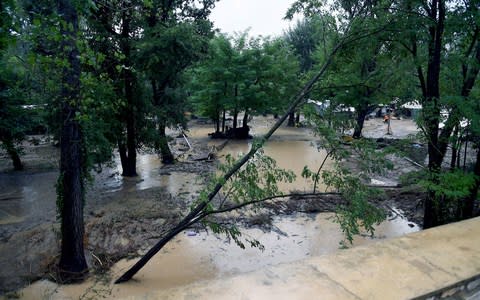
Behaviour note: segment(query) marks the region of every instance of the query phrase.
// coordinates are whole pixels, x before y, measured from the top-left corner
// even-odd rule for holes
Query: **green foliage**
[[[334,46],[335,36],[337,35],[335,21],[333,17],[326,15],[321,17],[315,16],[298,21],[297,22],[294,27],[288,29],[284,36],[285,40],[293,49],[298,58],[301,72],[305,73],[311,70],[316,61],[314,55],[314,53],[317,48],[322,49],[323,54]]]
[[[249,38],[245,33],[234,38],[223,35],[218,35],[211,41],[207,58],[195,68],[191,72],[192,83],[190,89],[192,94],[191,99],[197,112],[219,123],[221,114],[225,111],[229,111],[232,115],[245,110],[249,114],[272,112],[277,112],[286,106],[286,101],[293,93],[297,83],[297,74],[298,66],[290,49],[283,41],[254,38]]]
[[[120,125],[117,120],[118,108],[115,104],[115,94],[111,81],[104,75],[95,78],[91,73],[83,73],[81,77],[82,90],[81,93],[80,113],[77,115],[77,119],[80,123],[83,132],[85,155],[85,166],[86,170],[90,170],[95,164],[99,167],[96,171],[101,171],[101,164],[111,160],[113,149],[117,138],[116,134],[120,129]]]
[[[252,206],[255,211],[262,202],[270,197],[282,195],[278,188],[278,183],[283,182],[293,182],[295,178],[295,174],[291,171],[278,168],[275,160],[265,155],[261,149],[250,160],[226,182],[224,182],[224,175],[236,164],[236,160],[231,155],[227,155],[224,163],[219,166],[220,173],[212,180],[207,185],[201,192],[197,203],[192,204],[192,208],[196,206],[200,201],[207,202],[209,193],[217,183],[223,184],[222,190],[223,194],[220,198],[211,202],[208,202],[204,210],[205,215],[213,214],[219,212],[225,212],[248,205]],[[259,241],[246,238],[243,242],[241,238],[241,233],[235,225],[227,224],[220,224],[209,218],[201,220],[203,223],[210,228],[213,232],[218,234],[222,233],[234,241],[237,245],[244,250],[246,241],[251,247],[256,247],[263,251],[263,247]]]
[[[321,179],[329,191],[339,192],[347,203],[337,208],[335,220],[339,223],[347,241],[352,243],[354,235],[361,234],[362,229],[373,235],[374,231],[374,225],[378,224],[384,220],[386,216],[384,211],[369,201],[379,196],[380,190],[366,186],[370,181],[370,176],[374,174],[382,174],[385,170],[394,168],[387,155],[397,151],[392,147],[386,147],[379,149],[375,142],[365,139],[355,139],[347,138],[331,124],[336,121],[333,113],[330,118],[325,118],[311,109],[306,109],[306,115],[308,123],[315,131],[319,139],[317,147],[325,149],[330,157],[335,161],[333,169],[329,170],[320,169],[316,172],[311,170],[306,165],[301,175],[314,181],[314,185]],[[354,174],[341,163],[346,159],[353,160],[358,169]],[[342,241],[343,246],[347,245]]]
[[[263,154],[263,151],[260,149],[251,160],[228,181],[224,186],[224,190],[228,191],[226,197],[231,200],[237,203],[241,203],[258,200],[282,194],[279,190],[277,184],[280,182],[293,182],[295,175],[292,171],[278,168],[275,160]],[[231,155],[227,155],[225,159],[225,163],[219,166],[219,170],[224,173],[228,171],[235,163],[236,161]]]
[[[355,175],[350,173],[347,169],[339,167],[333,171],[324,171],[322,174],[323,181],[327,188],[341,193],[347,204],[338,206],[336,213],[335,221],[338,222],[347,240],[352,244],[354,235],[360,234],[362,228],[372,235],[374,234],[374,226],[385,220],[386,216],[384,211],[368,201],[378,196],[380,191],[376,189],[368,187]]]
[[[471,173],[466,173],[460,170],[454,170],[454,171],[438,173],[428,172],[426,176],[419,181],[419,185],[428,193],[432,193],[435,196],[433,200],[433,208],[438,216],[438,222],[441,224],[445,224],[450,222],[457,221],[462,217],[462,210],[466,200],[470,197],[472,190],[477,184],[475,175]]]
[[[159,24],[146,30],[144,38],[137,44],[138,52],[136,56],[136,63],[138,67],[145,71],[146,78],[151,81],[155,81],[155,86],[149,87],[152,97],[151,101],[154,106],[153,112],[153,116],[161,120],[166,125],[175,127],[179,124],[186,128],[186,121],[184,115],[188,105],[186,101],[187,95],[185,88],[186,82],[184,71],[193,64],[205,55],[208,47],[208,43],[211,37],[211,24],[203,20],[196,20],[193,22],[187,21],[179,23],[175,23],[168,26],[164,24]]]
[[[237,246],[241,248],[241,249],[245,249],[245,242],[252,248],[257,248],[261,251],[264,251],[265,247],[261,243],[260,241],[253,239],[245,238],[243,241],[241,232],[236,225],[221,225],[215,222],[205,221],[204,224],[208,226],[212,231],[213,233],[218,234],[224,234],[229,242],[233,240]]]
[[[443,198],[443,201],[451,201],[455,202],[464,198],[468,196],[472,188],[475,184],[475,176],[470,173],[465,173],[459,170],[456,170],[452,172],[446,172],[437,174],[429,173],[429,177],[423,179],[418,183],[427,191],[434,191],[439,197]]]

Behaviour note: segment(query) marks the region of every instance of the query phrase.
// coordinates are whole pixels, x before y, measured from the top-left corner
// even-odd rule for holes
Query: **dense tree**
[[[298,58],[300,66],[300,72],[305,76],[313,67],[315,63],[314,53],[319,45],[325,55],[331,45],[330,46],[332,35],[335,31],[335,21],[333,18],[326,16],[313,16],[297,21],[295,26],[290,28],[285,32],[284,37],[285,40],[293,49]],[[295,126],[295,111],[289,115],[287,126]]]
[[[211,42],[209,57],[192,72],[193,81],[192,88],[192,98],[199,112],[214,120],[217,134],[225,129],[225,114],[228,110],[233,118],[232,131],[237,130],[239,113],[243,112],[242,128],[238,132],[243,134],[231,136],[245,138],[248,133],[248,120],[251,115],[259,113],[276,113],[281,110],[287,105],[286,100],[291,94],[298,81],[298,66],[291,51],[286,43],[281,40],[274,40],[249,38],[244,34],[232,39],[223,35],[219,35]]]
[[[373,36],[360,47],[369,55],[364,56],[358,51],[354,51],[355,56],[364,57],[359,60],[356,68],[361,76],[365,78],[362,74],[378,73],[380,62],[384,61],[386,67],[396,66],[403,56],[401,46],[409,53],[411,65],[409,69],[415,72],[420,89],[415,92],[410,84],[411,80],[403,68],[399,77],[395,78],[396,86],[387,87],[392,96],[409,95],[414,99],[416,95],[423,107],[420,123],[427,142],[428,152],[428,172],[424,181],[428,194],[425,205],[424,227],[427,228],[472,215],[479,181],[471,180],[473,174],[456,172],[456,177],[463,177],[456,183],[456,190],[452,191],[453,187],[443,188],[453,173],[443,171],[442,167],[449,145],[456,152],[458,137],[462,120],[477,120],[474,107],[477,100],[472,96],[479,71],[479,36],[478,1],[459,2],[455,1],[432,0],[432,1],[359,1],[354,3],[350,1],[337,1],[335,6],[340,34],[347,25],[360,32],[372,26],[383,26],[383,30]],[[327,8],[316,1],[300,0],[294,3],[289,13],[290,17],[295,11],[303,11],[307,16],[322,15]],[[363,119],[358,110],[371,104],[372,97],[354,97],[360,99],[357,109],[359,121]],[[369,94],[368,81],[362,80],[363,90],[359,96]],[[373,83],[383,85],[386,77],[377,76]],[[354,15],[363,17],[354,22],[348,20]],[[388,55],[379,62],[378,57],[384,53]],[[358,122],[356,135],[359,135],[360,123]],[[455,153],[450,166],[454,167]],[[400,87],[406,89],[401,92]]]
[[[182,77],[184,70],[206,54],[208,47],[208,42],[212,34],[211,25],[207,18],[214,1],[207,1],[203,3],[203,7],[190,12],[186,10],[181,1],[177,3],[173,2],[166,4],[155,0],[149,8],[149,14],[146,24],[145,35],[139,45],[139,53],[137,57],[138,65],[146,73],[150,86],[152,98],[152,103],[155,108],[155,116],[158,135],[154,140],[154,146],[159,149],[164,163],[173,163],[174,158],[169,148],[165,132],[166,126],[174,127],[178,125],[185,127],[184,113],[186,109],[186,93],[180,86],[182,82]],[[177,9],[184,9],[184,13],[178,13]]]
[[[474,207],[473,202],[476,197],[472,195],[465,201],[464,197],[450,197],[447,190],[440,188],[445,176],[451,176],[448,172],[443,172],[442,167],[449,145],[452,144],[455,150],[455,135],[463,119],[477,119],[474,108],[478,100],[473,97],[471,93],[474,88],[479,71],[480,55],[479,22],[478,14],[479,8],[478,1],[462,2],[437,0],[433,1],[409,1],[398,4],[399,15],[406,26],[402,32],[400,43],[407,49],[415,66],[416,74],[420,88],[419,96],[423,109],[420,124],[424,130],[428,145],[428,164],[429,172],[428,194],[425,204],[424,228],[442,224],[458,218],[472,217]],[[478,180],[476,185],[470,188],[472,194],[476,194]],[[469,175],[465,173],[464,182],[469,182]],[[442,111],[448,112],[445,120]],[[461,194],[462,185],[458,185],[458,190]]]
[[[107,58],[104,63],[104,67],[115,84],[119,100],[118,118],[125,125],[118,132],[118,145],[124,176],[136,176],[136,150],[142,145],[151,145],[159,150],[165,163],[173,163],[173,156],[170,151],[165,133],[165,127],[184,123],[183,114],[184,109],[182,91],[179,87],[183,70],[197,60],[205,50],[207,41],[211,32],[211,25],[207,18],[215,1],[203,1],[199,7],[191,0],[182,1],[96,1],[97,8],[90,19],[90,34],[95,37],[91,42],[92,47],[103,53]]]

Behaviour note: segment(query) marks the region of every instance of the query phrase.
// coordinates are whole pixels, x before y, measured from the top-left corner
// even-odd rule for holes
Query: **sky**
[[[214,22],[214,26],[223,32],[231,34],[235,32],[241,32],[250,27],[251,28],[249,32],[251,36],[264,35],[276,36],[282,34],[284,30],[288,29],[289,25],[293,26],[295,21],[291,22],[283,20],[286,11],[295,0],[220,0],[212,12],[210,19]]]

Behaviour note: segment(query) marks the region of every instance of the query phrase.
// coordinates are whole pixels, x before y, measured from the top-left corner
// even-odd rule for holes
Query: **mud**
[[[202,159],[212,152],[221,160],[223,155],[249,151],[249,141],[222,142],[209,140],[206,134],[213,131],[211,125],[197,123],[186,133],[192,150],[183,137],[175,138],[171,143],[173,150],[179,161],[173,165],[163,166],[155,153],[140,153],[138,157],[138,178],[123,178],[115,164],[119,160],[115,157],[113,167],[104,167],[100,174],[93,173],[95,180],[89,187],[85,205],[86,253],[88,262],[94,272],[102,274],[120,258],[135,257],[154,243],[164,231],[176,224],[197,197],[209,174],[215,172],[215,161]],[[31,158],[26,160],[26,171],[18,173],[6,172],[0,173],[0,292],[11,291],[40,278],[51,278],[55,274],[49,270],[55,263],[58,253],[59,227],[56,218],[54,183],[58,174],[52,170],[58,150],[49,144],[42,144],[25,150]],[[290,199],[266,204],[259,214],[251,214],[248,210],[236,216],[242,227],[254,236],[267,240],[267,250],[274,257],[283,252],[286,258],[299,259],[314,251],[301,249],[302,255],[293,255],[293,242],[282,234],[285,222],[301,231],[303,227],[313,228],[311,234],[317,236],[316,241],[329,249],[338,249],[338,241],[329,240],[341,234],[338,228],[332,225],[315,225],[316,213],[333,211],[341,199],[334,195],[325,195],[308,198]],[[207,234],[200,226],[195,236],[171,243],[172,247],[182,244],[182,248],[171,249],[172,254],[180,251],[177,258],[166,257],[156,265],[159,270],[179,271],[178,276],[162,280],[172,285],[195,281],[216,274],[229,274],[259,267],[258,257],[236,266],[228,265],[250,256],[251,252],[239,252],[241,257],[233,259],[239,249],[223,246],[225,242]],[[315,139],[308,129],[281,127],[265,147],[265,152],[277,159],[281,167],[292,169],[298,174],[306,163],[315,169],[323,159],[323,153],[310,145]],[[385,207],[398,208],[414,220],[418,214],[417,199],[396,189],[392,195],[380,200]],[[251,121],[252,133],[256,135],[266,132],[275,119],[260,117]],[[304,191],[311,189],[311,183],[299,179],[295,184],[281,187],[284,192],[293,189]],[[275,250],[270,241],[284,238],[288,246]],[[299,233],[296,243],[305,245],[309,243],[306,238]],[[152,273],[152,283],[159,280],[157,270]],[[191,243],[202,236],[203,246]],[[8,168],[5,159],[1,159],[0,168]],[[183,260],[192,263],[188,266],[176,265]],[[223,263],[215,263],[216,256],[223,257]],[[178,136],[179,131],[171,130],[170,135]],[[391,214],[399,220],[403,220],[397,213]],[[138,280],[132,285],[144,286]],[[413,224],[404,220],[406,228]],[[39,282],[49,288],[52,284]],[[286,233],[291,238],[297,233]],[[300,211],[309,215],[297,215]],[[100,289],[110,290],[108,285]],[[298,219],[299,224],[292,225]]]

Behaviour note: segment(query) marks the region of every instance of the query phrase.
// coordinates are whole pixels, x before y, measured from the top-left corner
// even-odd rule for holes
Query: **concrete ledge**
[[[160,291],[153,291],[141,299],[303,299],[427,299],[445,298],[466,291],[468,285],[473,288],[470,294],[474,293],[480,284],[476,284],[480,270],[480,217],[469,220],[411,234],[398,238],[341,251],[333,254],[282,265],[270,266],[262,270],[229,278],[200,282],[191,285]]]

